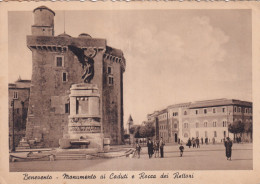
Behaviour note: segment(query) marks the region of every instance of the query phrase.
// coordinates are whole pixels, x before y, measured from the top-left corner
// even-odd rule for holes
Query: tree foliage
[[[151,123],[149,124],[148,122],[147,124],[140,126],[138,126],[135,128],[134,135],[135,138],[142,138],[153,137],[155,134],[155,128]]]
[[[245,130],[245,123],[239,120],[240,121],[235,121],[234,123],[229,125],[228,128],[229,132],[236,134],[241,133],[243,133]]]

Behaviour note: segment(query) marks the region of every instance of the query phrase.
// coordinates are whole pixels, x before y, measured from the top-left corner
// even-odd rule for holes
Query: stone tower
[[[130,130],[133,125],[133,120],[131,115],[130,114],[127,124],[127,134],[130,134]]]
[[[77,37],[72,37],[66,34],[61,34],[54,37],[54,20],[55,12],[44,6],[34,9],[34,25],[32,25],[32,35],[27,36],[27,46],[32,52],[32,72],[31,89],[26,130],[26,138],[36,142],[35,144],[42,147],[55,147],[59,146],[59,140],[64,134],[68,133],[68,123],[70,111],[70,90],[73,85],[88,82],[97,87],[100,95],[99,100],[101,131],[105,138],[110,138],[112,144],[121,144],[123,140],[123,74],[125,70],[125,60],[122,51],[108,46],[105,39],[96,39],[85,33],[81,34]],[[84,63],[86,58],[91,58],[92,64],[92,76],[86,75],[86,64]]]

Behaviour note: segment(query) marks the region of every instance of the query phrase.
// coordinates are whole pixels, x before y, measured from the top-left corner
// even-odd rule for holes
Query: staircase
[[[87,160],[85,159],[89,156],[87,155],[86,157],[86,154],[80,153],[57,153],[55,156],[55,160]]]

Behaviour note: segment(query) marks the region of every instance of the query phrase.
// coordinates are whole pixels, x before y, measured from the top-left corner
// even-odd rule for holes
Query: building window
[[[224,113],[225,112],[225,108],[222,108],[222,112]]]
[[[245,113],[248,113],[248,109],[246,107],[245,109]]]
[[[207,122],[204,122],[204,127],[207,127]]]
[[[63,72],[62,75],[62,80],[63,82],[67,82],[68,81],[67,72]]]
[[[64,56],[55,56],[55,63],[56,67],[63,67],[64,65]]]
[[[113,85],[114,83],[113,82],[113,78],[114,77],[110,76],[108,78],[108,83],[109,85]]]
[[[238,107],[238,112],[241,112],[241,107]]]
[[[195,110],[195,114],[198,114],[198,110]]]
[[[184,111],[184,115],[187,115],[187,111]]]
[[[197,121],[196,126],[196,128],[199,128],[199,123]]]
[[[18,99],[18,93],[19,92],[15,91],[13,93],[13,99]]]
[[[216,127],[216,122],[213,122],[213,127]]]
[[[207,114],[207,109],[204,109],[204,114]]]
[[[214,131],[214,137],[217,137],[217,133],[218,132]]]
[[[234,107],[234,112],[237,112],[237,107]]]
[[[249,113],[252,113],[252,109],[250,107],[249,109]]]
[[[188,123],[184,123],[184,128],[188,128]]]
[[[174,128],[176,129],[177,128],[177,124],[174,124]]]
[[[174,112],[173,114],[172,112],[172,116],[178,116],[178,112]]]
[[[107,67],[107,72],[108,74],[112,74],[113,72],[112,71],[112,67],[110,66]]]
[[[70,112],[69,103],[65,104],[65,113],[69,113]]]
[[[216,113],[216,109],[214,107],[213,109],[213,113]]]
[[[223,127],[227,127],[227,122],[225,121],[223,121]]]

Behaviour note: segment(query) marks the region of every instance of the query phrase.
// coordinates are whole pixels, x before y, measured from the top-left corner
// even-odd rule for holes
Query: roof
[[[79,36],[79,37],[92,38],[89,34],[85,33],[81,33]]]
[[[55,12],[48,8],[49,7],[43,6],[41,6],[36,8],[32,11],[34,12],[39,9],[40,10],[45,9],[49,11],[55,15]]]
[[[116,49],[109,46],[106,46],[106,50],[105,53],[108,54],[121,58],[124,58],[123,53],[120,49]]]
[[[234,105],[251,106],[252,106],[252,102],[244,101],[233,99],[228,99],[224,98],[222,99],[217,99],[201,101],[197,101],[192,103],[191,104],[189,108],[193,109],[194,108],[212,107],[217,106],[221,106]]]
[[[31,80],[25,80],[19,79],[14,83],[9,83],[8,86],[9,89],[30,89],[31,84]]]
[[[131,116],[130,114],[128,121],[129,123],[129,121],[133,121],[132,117]]]
[[[63,33],[58,35],[58,37],[71,37],[71,36],[67,34],[65,32]]]
[[[173,108],[186,107],[188,108],[191,104],[191,102],[187,102],[189,103],[184,103],[174,104],[167,107],[169,108]]]

